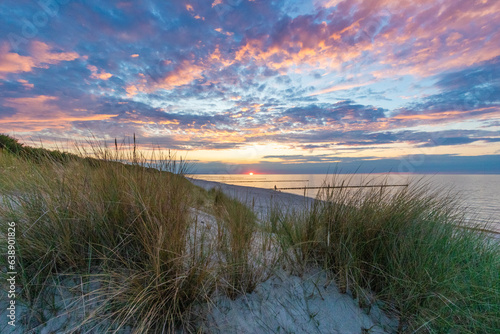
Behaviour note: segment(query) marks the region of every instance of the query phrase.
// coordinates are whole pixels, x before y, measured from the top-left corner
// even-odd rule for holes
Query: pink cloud
[[[368,60],[373,64],[378,64],[401,75],[429,76],[443,71],[460,68],[490,59],[500,54],[500,32],[492,22],[500,22],[500,1],[483,1],[478,4],[471,1],[463,1],[443,3],[429,0],[411,1],[398,1],[380,0],[378,1],[331,1],[317,2],[318,6],[329,8],[337,6],[336,10],[327,9],[330,13],[327,21],[319,22],[317,18],[312,16],[301,16],[283,22],[268,34],[245,40],[234,55],[234,59],[242,63],[252,61],[260,65],[284,72],[291,70],[300,71],[301,66],[307,70],[311,68],[331,70],[341,70],[347,62],[359,62]],[[225,55],[229,60],[233,55]]]
[[[340,84],[332,86],[333,87],[323,89],[319,91],[314,92],[308,95],[309,96],[314,96],[328,93],[336,91],[347,90],[354,88],[362,87],[368,85],[369,85],[375,82],[375,80],[370,80],[372,81],[367,81],[355,83]]]
[[[22,84],[25,88],[30,89],[34,88],[34,84],[31,83],[26,80],[22,79],[19,79],[18,82]]]
[[[170,71],[165,75],[157,80],[153,80],[140,73],[137,81],[126,86],[126,90],[129,97],[133,96],[138,92],[149,92],[161,89],[170,90],[180,86],[186,85],[195,80],[203,78],[202,74],[210,65],[210,63],[205,64],[202,62],[196,64],[192,61],[184,60],[178,64]],[[166,66],[170,64],[170,61],[165,61]]]
[[[8,98],[4,99],[3,105],[14,109],[18,112],[10,116],[6,117],[0,119],[0,131],[6,132],[15,130],[19,132],[26,131],[40,131],[47,128],[58,129],[67,129],[71,122],[80,121],[105,120],[118,116],[116,115],[93,114],[81,109],[65,110],[61,109],[57,104],[58,98],[54,96],[39,95],[34,97],[12,98]]]
[[[498,22],[500,18],[500,3],[496,1],[484,1],[480,5],[470,1],[460,1],[447,6],[437,3],[428,4],[426,10],[422,10],[419,6],[406,4],[407,7],[395,9],[396,13],[403,13],[393,22],[393,28],[382,35],[377,46],[385,50],[382,62],[395,69],[399,70],[401,74],[410,74],[422,76],[432,75],[439,72],[464,67],[490,59],[500,55],[500,33],[492,22]]]
[[[7,43],[0,48],[0,78],[3,79],[10,73],[29,72],[35,65],[34,59],[30,57],[20,55],[16,53],[11,53],[8,48]]]
[[[430,112],[419,114],[412,113],[406,114],[400,114],[390,117],[390,128],[394,129],[404,127],[410,127],[421,125],[426,125],[432,122],[432,124],[447,124],[471,120],[479,120],[498,119],[500,116],[500,110],[496,106],[492,107],[487,107],[469,110],[465,111],[461,110],[452,110],[437,112]]]
[[[54,52],[54,49],[47,44],[39,41],[33,41],[31,45],[31,52],[32,56],[36,61],[36,63],[41,64],[56,64],[63,61],[70,61],[76,59],[80,57],[77,52]]]
[[[6,78],[8,74],[13,73],[29,72],[33,70],[33,68],[46,68],[50,65],[58,64],[63,61],[70,61],[81,57],[75,52],[57,52],[47,44],[39,41],[33,41],[30,46],[29,51],[29,56],[24,56],[14,52],[11,52],[9,47],[6,43],[0,47],[0,78]]]
[[[107,80],[113,76],[111,73],[108,73],[102,69],[100,71],[96,66],[92,65],[87,65],[87,67],[92,73],[91,78],[105,80]]]

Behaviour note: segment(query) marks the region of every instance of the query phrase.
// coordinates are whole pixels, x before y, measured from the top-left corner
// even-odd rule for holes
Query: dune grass
[[[216,288],[221,286],[233,296],[250,290],[253,285],[248,265],[248,248],[255,225],[253,213],[241,204],[221,194],[210,194],[190,183],[183,175],[186,168],[182,160],[176,161],[172,155],[161,156],[160,152],[154,150],[148,160],[135,149],[109,148],[97,145],[86,151],[80,148],[80,155],[71,156],[65,161],[54,159],[51,154],[37,156],[36,160],[17,151],[0,150],[0,167],[2,171],[0,178],[2,224],[6,221],[15,221],[17,225],[18,266],[21,272],[21,295],[33,310],[47,303],[47,282],[54,282],[54,277],[80,275],[82,288],[81,300],[100,301],[82,323],[89,329],[104,323],[115,332],[133,324],[134,332],[173,332],[175,328],[189,327],[190,307],[206,302]],[[224,220],[228,238],[219,239],[217,244],[196,243],[188,234],[194,223],[190,208],[201,207]],[[212,255],[222,248],[228,263],[216,263]],[[219,278],[221,272],[230,273],[226,281]],[[29,327],[37,326],[35,318]],[[132,161],[128,165],[121,161]]]
[[[211,193],[214,197],[214,205],[216,216],[218,219],[218,236],[222,254],[224,258],[222,262],[226,265],[222,267],[221,278],[223,276],[227,283],[227,293],[229,297],[233,298],[241,294],[252,292],[258,282],[257,279],[258,274],[252,264],[252,245],[257,227],[255,214],[248,208],[236,200],[228,197],[219,189],[212,189]]]
[[[0,215],[2,232],[7,221],[16,221],[20,295],[33,312],[25,321],[26,327],[34,330],[46,320],[45,308],[61,309],[61,303],[54,300],[54,290],[70,290],[78,296],[67,312],[83,315],[71,330],[146,333],[171,333],[180,329],[196,333],[195,311],[199,305],[210,303],[217,292],[233,298],[251,291],[265,278],[263,273],[275,267],[285,267],[299,273],[311,266],[321,267],[329,273],[343,292],[352,294],[363,308],[379,304],[399,319],[399,333],[494,333],[500,326],[500,246],[480,232],[468,229],[456,196],[420,183],[397,189],[330,189],[322,193],[310,208],[293,212],[274,205],[267,221],[258,222],[252,210],[217,190],[207,192],[191,184],[183,175],[186,170],[185,162],[154,149],[147,158],[132,145],[128,147],[93,144],[75,154],[59,154],[52,151],[26,149],[15,141],[0,138],[0,190]],[[198,219],[193,210],[204,211],[216,220],[214,228]],[[272,261],[262,261],[262,256],[269,248],[275,253]],[[6,243],[0,239],[1,252],[5,253]]]
[[[500,328],[500,250],[498,242],[490,240],[482,234],[468,228],[456,195],[432,189],[430,185],[421,182],[396,190],[388,188],[352,189],[329,189],[319,194],[319,198],[306,213],[273,212],[275,231],[290,260],[295,264],[313,263],[322,266],[329,271],[342,291],[351,293],[363,307],[369,307],[379,301],[383,301],[386,309],[399,318],[398,332],[463,333],[492,333]],[[331,186],[337,185],[333,177]]]

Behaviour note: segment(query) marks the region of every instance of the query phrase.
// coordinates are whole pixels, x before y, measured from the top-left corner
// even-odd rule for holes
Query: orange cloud
[[[164,125],[176,125],[180,124],[178,120],[174,120],[158,121],[152,121],[134,120],[128,120],[124,122],[128,122],[136,124],[145,124]]]
[[[223,3],[223,0],[216,0],[212,3],[212,7],[214,7]]]
[[[314,96],[323,94],[336,91],[352,89],[353,88],[362,87],[371,84],[375,82],[375,80],[370,80],[372,81],[361,82],[363,83],[343,84],[335,85],[335,86],[328,88],[309,94],[308,96]]]
[[[34,84],[30,83],[26,80],[22,79],[18,79],[20,80],[16,80],[20,83],[26,88],[30,89],[34,88]]]
[[[139,89],[134,85],[127,85],[125,89],[127,93],[127,97],[131,98],[132,97],[136,95]]]
[[[200,79],[203,77],[201,75],[204,69],[202,66],[196,65],[189,61],[185,60],[178,65],[175,69],[167,74],[157,85],[158,88],[169,89],[188,84],[196,79]]]
[[[224,34],[228,36],[231,36],[235,34],[232,32],[226,32],[221,28],[216,28],[215,31],[220,32],[218,33]]]
[[[34,68],[46,68],[50,65],[53,65],[63,61],[70,61],[81,57],[75,52],[55,52],[50,46],[45,43],[37,41],[32,41],[30,48],[30,56],[23,56],[14,52],[10,52],[8,45],[6,43],[0,47],[0,78],[5,78],[8,74],[13,73],[30,72]]]
[[[6,98],[3,103],[4,106],[13,108],[18,111],[14,115],[0,119],[0,129],[3,131],[40,131],[47,128],[64,129],[68,127],[70,122],[81,121],[106,120],[119,115],[107,115],[83,113],[75,109],[66,111],[61,109],[54,102],[58,101],[58,97],[50,96],[40,95],[35,97],[13,98]]]
[[[336,41],[340,37],[336,34],[331,35],[328,31],[328,25],[324,22],[311,30],[306,25],[294,28],[297,31],[292,31],[278,43],[268,46],[266,44],[271,36],[266,36],[261,39],[256,39],[248,40],[245,45],[241,46],[235,54],[234,58],[238,61],[254,61],[261,65],[277,70],[283,73],[287,72],[290,68],[294,68],[299,71],[298,67],[305,65],[317,69],[340,69],[340,67],[345,61],[355,59],[361,56],[364,51],[372,50],[374,48],[368,40],[349,48]]]
[[[96,66],[92,65],[88,65],[87,67],[92,73],[91,77],[95,79],[107,80],[113,76],[112,74],[108,73],[101,69],[100,71]]]
[[[149,92],[160,89],[170,90],[180,86],[186,85],[197,79],[201,79],[203,71],[207,68],[202,64],[198,65],[188,60],[184,60],[176,66],[173,70],[169,72],[162,78],[155,80],[148,79],[144,74],[140,73],[138,81],[130,84],[126,86],[127,96],[132,97],[140,91],[143,92]]]

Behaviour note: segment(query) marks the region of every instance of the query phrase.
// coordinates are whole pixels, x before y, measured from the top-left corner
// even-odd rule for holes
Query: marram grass
[[[109,330],[120,331],[133,325],[133,332],[171,332],[180,327],[190,328],[190,308],[207,301],[215,289],[230,291],[232,295],[246,292],[250,283],[246,255],[252,231],[255,227],[253,213],[241,204],[222,195],[215,197],[191,184],[182,174],[185,170],[183,163],[174,161],[172,155],[162,156],[155,150],[150,159],[145,159],[137,150],[130,151],[94,146],[91,159],[74,156],[62,162],[49,155],[38,156],[35,162],[29,157],[4,150],[0,151],[0,188],[2,199],[0,206],[2,221],[15,221],[17,225],[18,264],[22,272],[20,293],[32,309],[47,303],[47,283],[55,277],[81,275],[81,300],[100,301],[82,322],[82,330],[107,324]],[[194,222],[189,209],[201,206],[214,215],[218,213],[232,236],[227,240],[219,240],[220,245],[212,244],[187,245],[192,240],[188,234]],[[234,267],[230,280],[218,279],[219,273],[232,273],[222,269],[212,255],[221,248]],[[42,320],[31,320],[33,327]],[[239,217],[247,217],[240,224]],[[129,160],[132,164],[120,163]],[[245,279],[246,284],[238,284]]]
[[[91,145],[91,149],[80,148],[79,154],[65,154],[39,149],[28,149],[3,135],[0,139],[0,211],[2,230],[6,221],[16,221],[20,292],[22,298],[32,311],[24,321],[26,327],[35,331],[46,319],[45,310],[60,307],[54,299],[54,291],[69,290],[80,297],[70,304],[67,312],[82,315],[71,330],[106,332],[170,333],[180,329],[196,333],[197,306],[211,303],[214,294],[223,293],[232,298],[251,291],[263,280],[263,273],[277,266],[300,272],[310,266],[320,266],[329,272],[341,290],[352,295],[363,308],[377,303],[398,318],[400,333],[495,333],[500,327],[500,249],[497,239],[489,239],[483,233],[468,229],[455,196],[435,190],[423,183],[411,184],[408,188],[359,190],[331,189],[321,194],[310,208],[290,213],[277,206],[273,207],[267,221],[258,222],[254,213],[248,208],[217,190],[207,192],[193,185],[181,175],[186,171],[185,162],[176,160],[174,155],[153,150],[148,159],[134,147]],[[216,220],[216,229],[208,233],[190,212],[194,209],[210,213]],[[256,255],[256,246],[276,251],[275,261],[262,262]],[[1,238],[2,253],[7,245]]]
[[[498,241],[476,231],[469,229],[455,196],[443,191],[431,191],[431,185],[420,182],[398,189],[331,189],[319,194],[319,198],[306,213],[299,215],[278,210],[273,213],[275,230],[281,243],[292,262],[304,266],[304,261],[322,266],[331,272],[340,289],[353,295],[362,306],[368,307],[378,301],[384,301],[386,310],[399,317],[398,331],[404,333],[495,333],[500,327],[500,249]]]

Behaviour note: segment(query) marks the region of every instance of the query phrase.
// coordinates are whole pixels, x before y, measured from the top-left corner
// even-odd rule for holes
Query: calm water
[[[387,184],[402,184],[421,179],[425,182],[429,182],[435,187],[443,187],[459,193],[465,205],[469,208],[468,215],[476,221],[481,222],[492,222],[490,228],[500,232],[500,175],[429,175],[363,174],[355,175],[336,175],[335,184],[341,184],[344,180],[344,185],[381,184],[385,179]],[[322,174],[269,174],[247,175],[223,174],[199,174],[191,176],[195,178],[237,185],[271,189],[278,188],[285,188],[316,187],[324,185],[325,180],[331,183],[333,176],[326,176]],[[281,191],[312,197],[316,197],[318,190],[305,190],[282,189]]]

